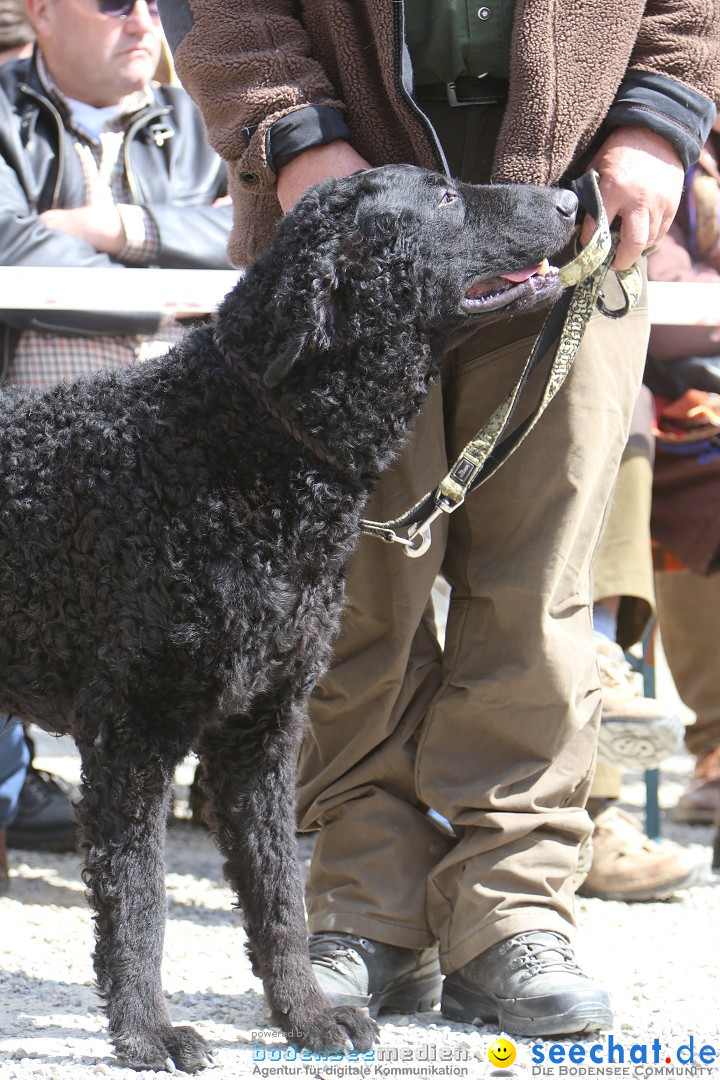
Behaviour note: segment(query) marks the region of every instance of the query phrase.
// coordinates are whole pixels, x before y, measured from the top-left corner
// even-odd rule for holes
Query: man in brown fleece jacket
[[[612,1023],[608,997],[577,968],[570,943],[578,846],[591,828],[584,806],[593,771],[601,694],[591,627],[590,566],[640,383],[647,341],[647,312],[642,306],[621,322],[594,317],[565,386],[529,439],[493,478],[436,529],[431,550],[419,561],[368,538],[362,541],[350,569],[346,618],[333,669],[313,696],[312,727],[302,754],[299,799],[302,828],[320,828],[307,890],[311,953],[319,980],[333,1001],[413,1011],[441,1002],[445,1017],[498,1023],[508,1033],[542,1036],[598,1029]],[[581,5],[574,0],[494,0],[492,5],[434,0],[159,0],[181,80],[203,109],[211,141],[228,162],[236,214],[230,257],[242,264],[263,248],[276,220],[313,182],[388,162],[411,161],[474,181],[558,183],[592,165],[599,170],[608,214],[623,224],[615,266],[627,267],[666,232],[678,205],[685,170],[697,156],[713,121],[720,90],[720,4],[715,0],[603,0]],[[446,470],[446,466],[515,381],[540,325],[538,316],[522,316],[492,325],[447,355],[442,384],[430,395],[404,458],[383,476],[369,513],[376,519],[392,518],[414,503]],[[429,601],[433,581],[441,571],[452,588],[444,650],[438,643]],[[452,824],[452,835],[436,826],[430,807]]]

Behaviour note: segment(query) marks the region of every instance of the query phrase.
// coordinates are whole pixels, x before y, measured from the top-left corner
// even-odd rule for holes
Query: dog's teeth
[[[544,276],[548,274],[551,269],[549,261],[547,258],[544,258],[539,265],[536,273],[540,276]]]
[[[167,1072],[173,1073],[177,1072],[175,1064],[172,1058],[168,1057],[165,1062],[165,1068]]]

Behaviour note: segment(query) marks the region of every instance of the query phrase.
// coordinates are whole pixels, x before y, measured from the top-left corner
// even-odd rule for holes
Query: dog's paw
[[[168,1049],[170,1058],[178,1069],[187,1072],[196,1072],[212,1064],[212,1057],[211,1048],[204,1038],[200,1035],[190,1026],[174,1026],[165,1034],[165,1042]]]
[[[308,1025],[303,1033],[303,1046],[314,1051],[342,1052],[352,1050],[365,1051],[370,1050],[376,1041],[379,1033],[378,1027],[365,1010],[352,1006],[337,1006],[321,1013],[312,1024]]]
[[[173,1027],[169,1026],[156,1031],[135,1032],[129,1037],[121,1037],[114,1040],[118,1056],[122,1065],[139,1070],[149,1070],[173,1072],[180,1071],[194,1074],[212,1064],[211,1050],[207,1041],[190,1026]]]

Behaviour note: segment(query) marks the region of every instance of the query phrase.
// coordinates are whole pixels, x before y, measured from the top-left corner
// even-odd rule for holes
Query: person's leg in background
[[[9,882],[7,851],[7,829],[12,823],[16,814],[30,759],[30,753],[26,742],[22,725],[18,719],[0,715],[0,893],[6,892]]]
[[[654,768],[680,746],[684,726],[654,699],[644,697],[641,675],[633,671],[623,652],[641,640],[654,613],[653,569],[650,530],[650,518],[653,472],[652,399],[649,391],[642,386],[632,418],[630,436],[624,450],[601,541],[593,561],[594,631],[603,695],[597,767],[587,806],[594,825],[592,840],[582,852],[579,893],[585,896],[628,901],[666,898],[695,880],[698,869],[695,860],[675,844],[649,841],[636,819],[616,805],[621,796],[622,769]]]
[[[717,675],[718,643],[720,639],[720,572],[702,576],[686,569],[659,571],[656,576],[658,615],[664,649],[670,671],[679,694],[684,703],[696,713],[696,722],[686,728],[685,743],[687,748],[697,759],[694,776],[679,800],[673,815],[677,822],[704,824],[712,823],[720,812],[720,687]]]
[[[608,510],[601,540],[593,562],[593,625],[603,689],[603,710],[599,741],[599,756],[605,762],[631,768],[652,768],[676,751],[681,743],[684,729],[679,719],[665,710],[656,700],[643,697],[642,678],[631,671],[623,652],[641,640],[654,614],[653,566],[650,530],[654,445],[652,432],[653,408],[651,393],[643,385],[633,413],[630,436],[624,450],[612,499]]]

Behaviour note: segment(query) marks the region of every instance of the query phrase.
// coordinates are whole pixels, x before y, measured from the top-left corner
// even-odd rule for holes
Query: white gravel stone
[[[159,1075],[120,1067],[105,1034],[105,1021],[94,989],[91,956],[93,933],[77,855],[11,852],[12,891],[0,898],[0,1080],[25,1080],[38,1076],[61,1080],[89,1080],[104,1076],[127,1080]],[[718,1021],[720,998],[720,923],[718,879],[709,872],[711,827],[678,826],[665,822],[664,834],[689,846],[708,867],[706,883],[664,902],[631,905],[587,899],[578,901],[576,950],[582,966],[611,992],[616,1022],[613,1039],[628,1051],[633,1044],[650,1045],[656,1037],[668,1056],[693,1037],[695,1047],[710,1043],[720,1052]],[[221,878],[221,858],[205,832],[180,819],[169,831],[167,856],[169,908],[164,967],[164,984],[173,1021],[193,1024],[213,1047],[214,1063],[207,1080],[241,1080],[256,1076],[339,1078],[341,1065],[270,1059],[271,1050],[278,1056],[284,1044],[268,1034],[261,984],[252,975],[245,953],[241,916],[232,909],[233,897]],[[449,1053],[454,1076],[485,1077],[491,1073],[486,1051],[499,1034],[496,1028],[449,1023],[437,1011],[413,1017],[381,1016],[380,1049],[398,1063],[396,1073],[377,1062],[367,1065],[366,1077],[438,1078],[441,1053]],[[66,741],[41,740],[41,764],[74,780],[78,761]],[[660,801],[671,806],[689,775],[691,760],[680,755],[665,764]],[[515,1073],[532,1079],[532,1038],[511,1038],[517,1049]],[[641,776],[627,777],[624,806],[640,813],[645,792]],[[180,816],[187,814],[187,784],[192,776],[192,763],[186,763],[175,806]],[[587,1048],[608,1037],[584,1036],[557,1040],[564,1049],[576,1042]],[[305,862],[310,855],[310,840],[301,844]],[[549,1077],[558,1075],[557,1066],[550,1066]]]

